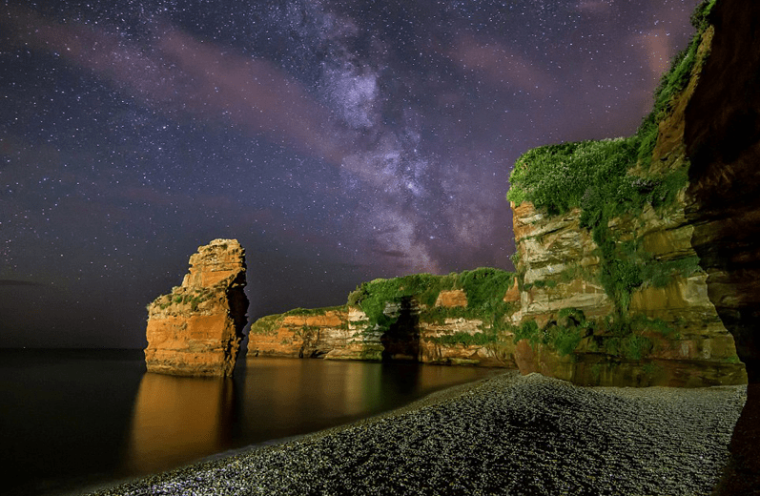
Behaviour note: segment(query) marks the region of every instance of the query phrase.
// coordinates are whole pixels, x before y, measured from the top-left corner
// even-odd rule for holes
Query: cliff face
[[[248,301],[245,295],[246,273],[244,250],[236,240],[216,239],[208,245],[199,247],[198,252],[191,256],[189,273],[185,276],[181,286],[173,288],[171,293],[159,297],[148,306],[149,315],[146,334],[148,343],[145,353],[148,371],[176,375],[231,375],[233,370],[245,324]]]
[[[263,318],[254,323],[249,334],[248,357],[272,357],[315,358],[324,357],[334,350],[347,347],[350,336],[348,325],[348,313],[345,306],[315,310],[294,310],[281,315],[272,315]]]
[[[621,170],[618,186],[628,195],[616,197],[593,183],[576,204],[562,213],[550,213],[552,206],[537,209],[529,200],[512,205],[518,258],[516,265],[521,283],[521,311],[515,314],[513,323],[518,326],[534,321],[539,333],[561,325],[561,312],[578,311],[588,320],[583,336],[568,358],[563,359],[533,336],[518,343],[517,360],[523,371],[533,370],[583,384],[660,384],[697,386],[746,382],[745,370],[738,358],[732,334],[726,329],[708,291],[708,264],[696,238],[716,239],[703,232],[712,230],[690,212],[701,209],[693,178],[687,176],[691,163],[684,132],[690,123],[687,112],[700,97],[709,63],[716,55],[714,48],[715,30],[704,17],[699,35],[681,62],[677,61],[658,94],[660,110],[653,112],[652,138],[638,136],[604,145],[616,152],[629,146],[639,157]],[[525,180],[526,196],[543,201],[540,191],[542,184]],[[593,204],[594,195],[630,205],[618,209]],[[581,163],[585,143],[570,154],[569,159]],[[672,89],[678,77],[685,81],[677,91]],[[516,180],[528,177],[524,169]],[[523,169],[532,167],[529,156]],[[650,153],[646,140],[654,142]]]
[[[253,324],[249,336],[249,357],[263,356],[316,357],[340,360],[401,360],[441,364],[460,364],[490,366],[513,366],[513,336],[506,325],[508,315],[516,306],[503,300],[508,290],[512,288],[512,275],[491,268],[467,273],[467,286],[472,294],[482,285],[497,282],[502,285],[497,297],[498,319],[494,319],[494,313],[484,309],[482,302],[469,303],[466,289],[457,288],[457,276],[414,276],[391,280],[378,280],[366,284],[357,292],[348,306],[311,310],[297,309],[284,314],[264,317]]]
[[[738,355],[746,365],[749,382],[745,407],[735,429],[731,444],[732,462],[716,495],[751,494],[760,486],[760,332],[758,326],[760,315],[760,210],[760,72],[760,51],[757,46],[760,29],[760,2],[744,0],[719,0],[710,18],[715,33],[710,55],[703,68],[700,82],[685,109],[683,142],[690,162],[688,195],[694,200],[686,210],[686,216],[694,226],[692,243],[700,258],[700,264],[707,274],[708,294],[723,322],[735,337]]]
[[[576,209],[559,216],[541,215],[528,201],[514,209],[516,244],[519,255],[518,272],[522,277],[520,296],[521,309],[513,315],[513,325],[518,326],[535,321],[537,331],[546,333],[554,328],[567,328],[567,319],[562,313],[578,313],[589,323],[575,348],[565,355],[531,336],[518,342],[514,358],[522,372],[537,372],[586,385],[648,385],[699,386],[747,382],[744,368],[737,357],[733,337],[724,326],[708,295],[707,274],[699,269],[686,276],[676,273],[662,286],[643,284],[631,293],[627,309],[622,315],[616,313],[615,303],[599,281],[601,269],[599,250],[590,233],[579,226],[580,211]],[[634,219],[613,219],[612,225],[621,238],[637,239],[647,254],[671,262],[692,259],[696,254],[690,243],[693,226],[683,218],[685,203],[680,203],[677,209],[662,218],[649,211]],[[613,329],[615,319],[629,321],[636,330],[623,337]]]

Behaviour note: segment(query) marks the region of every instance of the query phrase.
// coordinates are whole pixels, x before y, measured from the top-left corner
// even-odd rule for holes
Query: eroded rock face
[[[738,355],[746,365],[749,382],[747,401],[735,429],[731,444],[732,461],[715,495],[754,494],[760,486],[760,312],[760,215],[760,52],[757,41],[760,30],[760,3],[750,0],[718,0],[711,16],[714,34],[710,55],[702,71],[701,79],[686,109],[683,139],[691,164],[689,193],[693,200],[686,217],[695,225],[692,243],[707,274],[708,293],[723,322],[735,338]]]
[[[345,348],[350,337],[348,326],[348,314],[345,308],[340,308],[302,314],[296,314],[276,316],[266,328],[260,326],[254,328],[253,332],[249,333],[248,352],[249,357],[264,356],[268,357],[315,358],[322,357],[337,349]]]
[[[598,281],[599,257],[595,254],[597,247],[588,231],[579,227],[580,212],[576,208],[563,215],[549,216],[536,210],[531,203],[525,202],[518,206],[512,205],[516,248],[519,255],[518,269],[523,275],[523,286],[520,292],[520,310],[512,316],[514,325],[533,319],[542,327],[556,317],[562,308],[577,308],[590,317],[607,315],[612,312],[613,304]]]
[[[227,376],[232,374],[247,316],[248,300],[244,292],[246,281],[245,251],[236,240],[216,239],[208,245],[199,247],[198,252],[190,257],[190,269],[181,286],[173,288],[171,293],[159,297],[147,307],[149,315],[146,334],[148,343],[145,353],[148,371],[176,375],[206,375]]]
[[[736,355],[733,337],[725,328],[708,296],[705,272],[699,271],[685,278],[676,276],[664,287],[644,286],[632,294],[627,317],[642,316],[667,325],[671,331],[665,334],[655,327],[640,334],[652,342],[652,348],[643,359],[630,359],[606,353],[602,344],[613,337],[603,333],[586,336],[571,354],[563,355],[541,344],[530,345],[525,339],[516,346],[514,358],[522,373],[538,372],[584,385],[637,386],[660,385],[697,387],[720,384],[738,384],[746,381],[744,370]],[[516,245],[519,255],[518,269],[523,276],[519,311],[511,316],[515,325],[534,320],[541,329],[562,323],[560,312],[564,309],[579,309],[590,320],[602,322],[615,316],[615,306],[599,282],[599,264],[598,251],[589,231],[579,225],[580,212],[576,209],[559,216],[545,216],[526,202],[513,209]],[[683,194],[677,206],[664,216],[655,215],[651,210],[631,219],[612,219],[610,227],[625,239],[641,238],[645,248],[654,256],[666,260],[685,259],[696,255],[690,243],[693,227],[684,217],[685,199]]]
[[[622,318],[639,320],[644,328],[635,333],[653,344],[642,359],[629,360],[608,356],[610,338],[603,330],[584,337],[571,356],[562,356],[544,346],[519,342],[515,358],[522,371],[536,371],[582,384],[699,386],[743,383],[747,377],[739,357],[746,361],[757,345],[746,331],[757,322],[760,289],[757,252],[750,249],[749,233],[758,231],[760,205],[758,163],[760,151],[748,136],[760,137],[760,99],[757,91],[759,56],[755,45],[746,41],[753,38],[753,27],[739,36],[732,27],[729,41],[719,28],[708,27],[702,35],[694,70],[687,86],[670,104],[670,111],[661,122],[650,168],[645,172],[636,167],[628,173],[645,177],[688,168],[691,182],[679,192],[673,204],[656,212],[648,205],[640,214],[611,219],[607,227],[616,241],[637,243],[648,258],[659,263],[699,263],[699,269],[684,275],[671,275],[666,284],[643,283],[624,305]],[[547,329],[559,322],[562,308],[578,308],[590,319],[617,319],[619,310],[599,282],[600,252],[589,231],[581,227],[579,209],[549,217],[526,202],[513,210],[516,244],[519,255],[518,271],[522,274],[521,310],[512,317],[516,325],[530,320]],[[732,12],[732,16],[751,18],[740,0],[717,2],[712,21],[738,23],[738,18],[726,21],[722,12]],[[739,45],[753,53],[737,57]],[[738,259],[747,264],[736,271]],[[745,314],[744,324],[735,323]]]
[[[513,334],[505,333],[500,339],[480,344],[483,333],[489,331],[481,320],[470,318],[445,318],[439,321],[429,322],[420,320],[420,307],[412,299],[405,304],[387,306],[385,313],[400,317],[390,329],[370,328],[367,315],[359,308],[352,306],[304,311],[295,310],[287,314],[264,317],[252,325],[248,347],[248,357],[252,359],[259,356],[305,358],[315,357],[335,360],[404,361],[416,361],[422,363],[514,367],[513,354]],[[433,308],[467,308],[467,300],[463,290],[442,291]]]

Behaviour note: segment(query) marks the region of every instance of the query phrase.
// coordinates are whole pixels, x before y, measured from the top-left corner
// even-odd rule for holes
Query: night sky
[[[441,274],[484,266],[512,269],[509,256],[514,252],[509,205],[505,199],[510,171],[517,156],[540,144],[631,135],[651,106],[653,91],[672,58],[694,33],[688,19],[698,0],[442,0],[142,1],[138,0],[22,1],[0,1],[0,347],[144,347],[147,303],[181,282],[191,253],[214,238],[237,238],[247,250],[249,318],[299,307],[337,305],[362,281],[421,272]]]

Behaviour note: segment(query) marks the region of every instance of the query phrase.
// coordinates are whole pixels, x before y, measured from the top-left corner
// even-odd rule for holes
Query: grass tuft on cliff
[[[338,305],[338,306],[315,308],[311,309],[303,308],[298,308],[285,312],[282,316],[303,316],[307,317],[314,316],[319,316],[324,315],[329,312],[339,312],[346,311],[347,308],[346,305]]]
[[[544,345],[555,351],[561,356],[567,356],[574,352],[584,337],[592,335],[596,327],[596,321],[587,320],[582,310],[572,308],[564,308],[559,313],[559,322],[553,323],[542,330],[535,321],[528,321],[513,329],[515,344],[523,339],[528,340],[532,347],[539,345]]]

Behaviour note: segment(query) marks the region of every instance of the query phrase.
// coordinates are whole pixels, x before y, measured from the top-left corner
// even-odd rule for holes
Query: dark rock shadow
[[[403,297],[398,310],[399,314],[398,318],[381,337],[381,342],[384,348],[382,355],[383,361],[394,360],[401,360],[418,361],[420,349],[419,316],[418,310],[411,297]]]
[[[760,232],[760,53],[757,42],[760,29],[760,2],[752,0],[719,0],[709,17],[715,32],[710,54],[702,70],[699,83],[686,109],[684,139],[690,161],[687,218],[695,227],[691,243],[700,258],[700,265],[707,273],[708,294],[724,324],[734,337],[738,356],[746,366],[749,384],[747,401],[735,429],[730,446],[731,461],[714,495],[760,494],[760,330]]]

